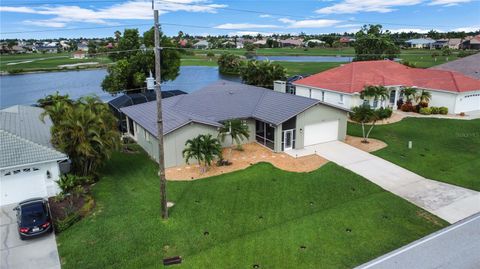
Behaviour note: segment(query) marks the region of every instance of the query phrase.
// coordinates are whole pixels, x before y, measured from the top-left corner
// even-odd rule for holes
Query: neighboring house
[[[460,113],[480,110],[480,80],[469,77],[457,72],[429,69],[411,68],[389,60],[354,62],[316,74],[293,83],[296,88],[296,94],[302,96],[318,99],[324,102],[350,109],[355,106],[361,105],[364,101],[360,99],[360,93],[367,85],[380,85],[388,88],[389,97],[383,105],[380,101],[370,101],[372,107],[388,106],[396,109],[397,100],[403,99],[402,87],[414,87],[420,90],[424,89],[432,94],[429,106],[444,106],[448,108],[450,113]]]
[[[255,45],[258,46],[265,46],[267,43],[267,39],[261,39],[259,40],[258,40],[252,43]]]
[[[43,109],[35,107],[18,105],[0,110],[0,184],[1,188],[0,201],[0,205],[16,203],[26,199],[37,197],[49,197],[58,194],[60,190],[56,182],[59,178],[61,171],[66,169],[65,162],[69,159],[66,155],[56,150],[52,145],[50,141],[50,130],[52,123],[48,117],[45,118],[45,123],[40,120]]]
[[[314,43],[316,45],[321,45],[325,44],[325,42],[321,40],[317,39],[312,39],[305,41],[304,44],[305,47],[309,47],[310,42],[311,43]]]
[[[480,49],[480,35],[478,35],[476,36],[467,38],[465,41],[464,40],[461,46],[463,49],[467,49],[478,50]]]
[[[447,47],[451,49],[459,49],[461,44],[462,44],[462,39],[460,38],[452,38],[450,39],[442,39],[438,40],[432,44],[432,47],[436,49],[442,49],[443,47]]]
[[[11,48],[11,52],[17,54],[27,53],[26,52],[27,50],[21,46],[15,45]]]
[[[57,53],[58,51],[57,47],[45,46],[37,46],[36,49],[38,52],[45,53]]]
[[[134,105],[156,100],[156,92],[153,90],[145,90],[147,91],[136,93],[125,93],[109,101],[108,104],[110,108],[113,113],[119,120],[119,129],[123,132],[127,132],[125,115],[121,111],[122,108]],[[172,90],[168,91],[161,91],[162,99],[179,95],[183,94],[187,94],[186,92],[179,90]]]
[[[289,39],[281,40],[279,40],[281,47],[299,47],[303,45],[303,40],[298,39],[294,39],[290,38]]]
[[[291,94],[295,95],[297,93],[295,91],[296,89],[293,83],[298,80],[303,79],[309,76],[310,75],[295,75],[295,76],[288,77],[286,81],[279,81],[281,80],[274,81],[274,91]]]
[[[73,58],[76,59],[84,59],[88,56],[86,56],[86,52],[79,50],[77,52],[76,50],[73,54]]]
[[[454,71],[473,78],[480,80],[480,53],[472,55],[439,65],[432,67],[431,69],[443,70],[450,71]]]
[[[227,81],[220,81],[190,94],[175,96],[162,101],[164,134],[165,166],[170,167],[186,164],[181,153],[185,147],[185,142],[201,134],[211,134],[217,138],[218,130],[224,121],[232,119],[242,119],[249,128],[250,136],[247,142],[256,142],[276,152],[302,148],[306,146],[334,140],[344,140],[346,134],[347,110],[330,104],[326,104],[314,99],[276,92],[268,89]],[[127,117],[128,134],[142,146],[151,157],[158,161],[158,154],[156,108],[156,102],[148,102],[143,104],[122,108],[121,110]],[[230,141],[226,140],[223,146],[231,146]]]
[[[355,42],[356,40],[355,38],[347,37],[342,37],[338,40],[340,41],[338,42],[349,45],[351,43]]]
[[[413,48],[422,49],[426,48],[430,49],[433,48],[433,44],[437,41],[432,39],[426,38],[421,38],[419,39],[411,39],[405,42],[408,46],[408,47]]]
[[[77,45],[77,49],[81,51],[88,52],[89,48],[88,50],[88,44],[80,43]]]
[[[210,46],[209,42],[205,40],[202,40],[198,42],[193,45],[194,48],[197,49],[206,49],[210,47]]]

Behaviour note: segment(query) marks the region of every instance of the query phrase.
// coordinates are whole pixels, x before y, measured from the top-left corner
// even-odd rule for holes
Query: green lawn
[[[385,141],[389,146],[374,153],[376,155],[390,161],[427,178],[453,184],[475,190],[480,191],[480,177],[479,173],[480,163],[480,120],[465,121],[461,120],[433,119],[406,118],[397,123],[386,125],[376,126],[372,132],[371,137]],[[361,137],[361,127],[356,124],[348,123],[348,134]],[[408,141],[413,141],[413,149],[407,149]]]
[[[58,67],[59,65],[74,64],[90,62],[97,62],[99,63],[97,67],[104,66],[112,62],[107,56],[83,59],[72,59],[71,53],[45,54],[40,54],[36,53],[34,54],[4,55],[0,56],[0,71],[19,72],[48,71],[53,71],[65,69]]]
[[[257,164],[245,170],[206,179],[188,182],[168,182],[168,200],[175,202],[168,221],[162,221],[159,215],[159,190],[155,164],[143,153],[135,154],[117,153],[103,170],[101,180],[92,188],[97,204],[95,212],[58,236],[57,240],[63,268],[162,268],[161,260],[166,257],[181,255],[185,261],[177,268],[252,268],[255,263],[264,268],[349,268],[367,261],[446,226],[445,222],[370,183],[366,180],[332,163],[310,173],[292,173],[279,170],[268,164]]]
[[[345,64],[346,63],[330,62],[287,62],[279,61],[275,63],[277,63],[281,64],[283,66],[287,69],[287,74],[289,75],[304,74],[314,74],[319,73],[332,68],[340,66],[341,64]]]

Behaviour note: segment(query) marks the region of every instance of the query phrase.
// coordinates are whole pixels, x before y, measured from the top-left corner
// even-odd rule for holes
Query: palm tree
[[[286,77],[286,69],[281,65],[267,61],[260,61],[252,60],[247,62],[247,64],[240,69],[240,73],[243,81],[247,84],[256,86],[269,88],[273,89],[273,85],[275,80],[284,80]]]
[[[191,159],[196,159],[200,166],[200,171],[203,173],[211,164],[214,159],[220,157],[222,149],[219,140],[215,138],[214,139],[210,133],[206,135],[200,135],[192,139],[187,140],[185,144],[186,148],[182,152],[182,154],[188,164]]]
[[[218,137],[219,137],[222,142],[224,142],[227,135],[231,136],[232,149],[235,142],[237,146],[237,149],[241,150],[241,143],[244,139],[248,139],[250,135],[248,125],[244,124],[243,120],[237,119],[231,119],[233,120],[228,120],[224,122],[224,125],[220,128]]]
[[[428,104],[431,99],[431,93],[427,91],[423,90],[422,91],[419,95],[418,95],[415,97],[416,101],[420,103],[424,103]]]
[[[53,145],[61,151],[67,154],[72,161],[72,172],[81,176],[86,176],[91,175],[110,157],[112,152],[120,146],[120,135],[117,129],[117,123],[116,119],[110,111],[107,105],[102,102],[98,97],[84,97],[74,102],[70,100],[66,101],[59,101],[45,107],[45,112],[42,117],[49,115],[54,124],[51,130],[52,136],[51,141]]]
[[[362,136],[363,138],[362,143],[369,143],[368,138],[375,125],[376,121],[389,118],[392,114],[392,110],[389,108],[372,109],[369,105],[362,105],[357,107],[352,108],[352,112],[350,112],[350,119],[356,122],[361,124],[362,128]],[[369,123],[371,123],[370,127],[366,133],[365,125]]]
[[[417,91],[416,88],[410,87],[406,87],[402,89],[402,92],[405,96],[407,100],[406,102],[411,104],[413,98],[416,94]]]
[[[369,85],[371,86],[366,86],[362,92],[360,92],[360,98],[364,100],[368,100],[373,99],[376,103],[379,99],[381,102],[381,107],[385,106],[384,105],[384,101],[388,99],[389,95],[387,89],[383,86],[375,86]]]

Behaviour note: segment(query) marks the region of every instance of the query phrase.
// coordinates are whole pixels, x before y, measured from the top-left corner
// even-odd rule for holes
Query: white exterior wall
[[[302,96],[315,99],[337,106],[343,107],[349,109],[353,106],[357,105],[359,97],[355,95],[346,94],[332,91],[306,87],[302,86],[296,86],[296,95]]]
[[[59,166],[57,161],[47,162],[48,163],[28,165],[15,168],[0,170],[0,188],[1,190],[0,205],[13,204],[27,199],[41,197],[45,198],[57,195],[61,191],[56,182],[60,176]],[[47,177],[47,171],[50,171],[50,178]]]
[[[428,90],[431,94],[431,98],[429,104],[430,107],[447,107],[450,114],[451,113],[455,113],[455,110],[457,95],[456,93],[452,93],[435,91]]]

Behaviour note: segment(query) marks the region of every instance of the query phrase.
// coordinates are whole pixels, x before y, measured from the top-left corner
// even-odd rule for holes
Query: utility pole
[[[158,145],[159,159],[158,157],[159,165],[159,172],[158,174],[160,179],[161,215],[163,219],[168,219],[168,212],[166,192],[166,182],[164,160],[164,147],[163,126],[162,105],[161,82],[161,54],[159,22],[159,12],[155,5],[154,0],[152,0],[152,7],[154,11],[154,38],[155,46],[154,50],[155,54],[155,78],[156,82],[155,87],[156,94],[157,112],[157,131]]]

